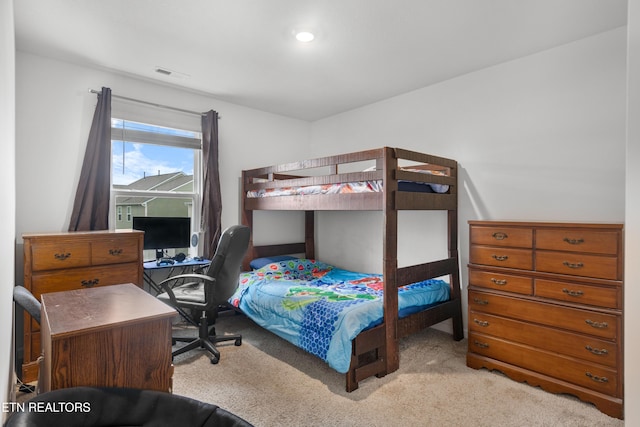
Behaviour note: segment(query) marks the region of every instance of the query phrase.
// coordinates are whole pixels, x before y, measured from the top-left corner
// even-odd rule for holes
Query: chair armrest
[[[180,280],[193,279],[197,279],[197,281],[202,281],[206,282],[215,283],[216,279],[210,276],[205,275],[201,274],[191,273],[183,274],[170,277],[158,283],[158,286],[162,288],[168,295],[173,305],[178,305],[175,295],[170,284],[172,282],[176,282]]]

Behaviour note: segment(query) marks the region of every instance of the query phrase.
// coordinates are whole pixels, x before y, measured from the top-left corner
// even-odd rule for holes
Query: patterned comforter
[[[254,271],[241,274],[239,288],[230,300],[233,305],[241,309],[247,316],[260,325],[297,346],[321,358],[338,372],[345,373],[349,370],[351,354],[351,341],[362,331],[381,323],[383,315],[383,288],[382,275],[351,272],[318,261],[306,259],[298,259],[272,263]],[[449,285],[442,280],[432,279],[399,288],[399,315],[403,316],[449,299]]]

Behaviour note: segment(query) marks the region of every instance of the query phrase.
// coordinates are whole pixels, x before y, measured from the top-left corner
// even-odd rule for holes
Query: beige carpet
[[[499,373],[467,368],[465,364],[466,340],[455,343],[448,334],[430,329],[402,341],[400,370],[382,378],[371,378],[360,383],[360,388],[352,393],[344,392],[344,376],[331,369],[323,362],[259,327],[243,316],[234,315],[218,319],[217,330],[243,333],[243,345],[238,347],[228,343],[220,347],[222,356],[218,365],[211,365],[207,356],[199,349],[177,357],[175,361],[174,393],[216,404],[238,415],[257,426],[531,426],[623,426],[625,422],[604,415],[592,405],[584,403],[571,396],[550,394],[538,388],[515,382]]]

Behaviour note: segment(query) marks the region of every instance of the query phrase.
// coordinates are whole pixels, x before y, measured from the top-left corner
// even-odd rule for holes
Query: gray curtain
[[[220,186],[218,152],[218,113],[212,110],[202,115],[203,155],[203,176],[202,217],[203,245],[203,257],[211,260],[215,252],[221,233],[221,217],[222,207]]]
[[[82,168],[74,202],[74,205],[69,226],[69,231],[107,230],[109,214],[111,137],[111,92],[109,88],[103,87],[101,93],[97,95],[98,100],[87,144]]]

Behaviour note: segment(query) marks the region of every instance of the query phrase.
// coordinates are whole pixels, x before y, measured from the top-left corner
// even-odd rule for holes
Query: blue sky
[[[147,176],[181,171],[188,175],[193,175],[194,159],[194,149],[139,143],[125,142],[112,140],[112,170],[113,184],[121,184],[125,185]],[[197,133],[130,122],[126,122],[126,128],[168,134],[194,137]],[[111,126],[119,128],[124,124],[122,120],[114,119]]]

